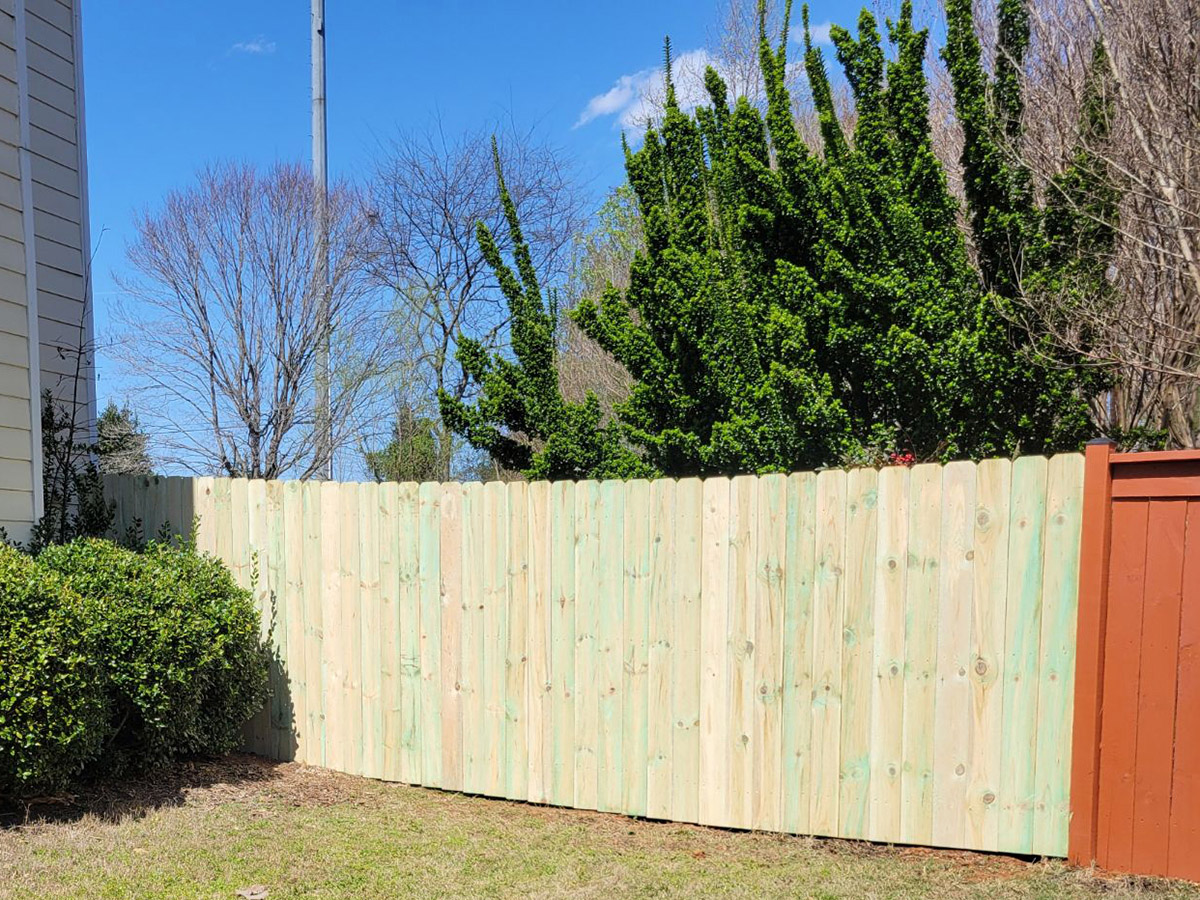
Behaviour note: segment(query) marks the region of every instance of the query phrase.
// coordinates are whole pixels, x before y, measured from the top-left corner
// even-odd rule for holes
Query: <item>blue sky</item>
[[[336,174],[365,178],[378,143],[400,128],[421,126],[437,116],[451,133],[508,117],[571,152],[597,198],[621,180],[620,123],[636,100],[636,87],[660,64],[662,39],[669,34],[678,55],[701,48],[718,20],[718,0],[610,0],[599,4],[556,0],[426,0],[363,2],[327,0],[330,166]],[[104,334],[135,211],[156,205],[169,190],[185,185],[204,164],[227,158],[266,163],[279,159],[307,159],[310,152],[309,4],[300,0],[203,0],[92,0],[85,9],[84,34],[91,215],[97,326]],[[859,6],[845,3],[813,4],[812,21],[853,23]],[[100,398],[121,398],[118,377],[100,357]]]

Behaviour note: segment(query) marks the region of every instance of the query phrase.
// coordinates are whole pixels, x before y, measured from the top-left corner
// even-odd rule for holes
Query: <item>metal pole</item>
[[[319,476],[328,480],[333,478],[332,429],[330,402],[330,374],[331,288],[329,274],[329,239],[325,53],[325,0],[312,0],[312,101],[313,169],[317,197],[316,247],[314,281],[319,294],[317,309],[318,323],[320,330],[316,355],[316,370],[315,451],[323,461]]]

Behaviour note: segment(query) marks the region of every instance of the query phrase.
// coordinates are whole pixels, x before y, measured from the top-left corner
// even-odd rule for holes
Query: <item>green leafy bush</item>
[[[98,539],[85,539],[47,549],[37,558],[42,565],[61,576],[79,594],[94,602],[95,651],[103,665],[111,699],[110,746],[102,765],[109,771],[145,769],[179,755],[224,753],[239,745],[241,726],[265,698],[268,658],[259,636],[259,618],[249,593],[236,585],[227,569],[218,561],[184,548],[152,543],[141,554]]]
[[[25,796],[52,791],[66,785],[100,752],[109,722],[104,680],[89,630],[93,612],[88,604],[57,575],[42,568],[33,558],[0,544],[0,796]]]

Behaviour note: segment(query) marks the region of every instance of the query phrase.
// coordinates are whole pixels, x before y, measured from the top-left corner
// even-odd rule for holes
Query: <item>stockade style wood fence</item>
[[[253,750],[357,774],[457,791],[708,825],[1019,853],[1066,856],[1083,459],[1068,456],[754,477],[579,483],[364,484],[127,477],[108,480],[121,531],[137,518],[147,534],[199,518],[199,546],[223,559],[258,599],[277,654],[270,708],[248,725]]]

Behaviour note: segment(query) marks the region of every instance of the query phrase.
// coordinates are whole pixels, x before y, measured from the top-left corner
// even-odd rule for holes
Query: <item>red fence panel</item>
[[[1072,762],[1072,815],[1069,856],[1074,863],[1143,874],[1200,879],[1200,452],[1115,454],[1107,443],[1088,447],[1083,524],[1075,715]]]

